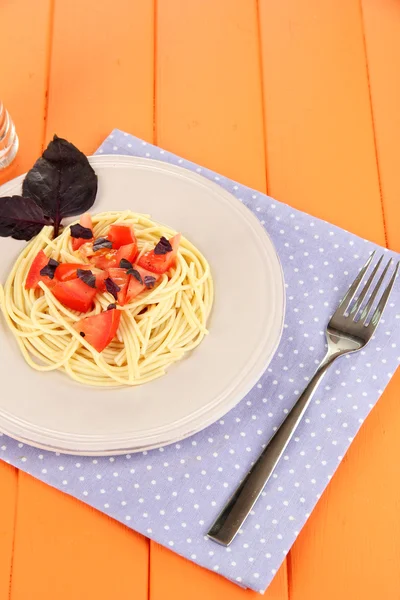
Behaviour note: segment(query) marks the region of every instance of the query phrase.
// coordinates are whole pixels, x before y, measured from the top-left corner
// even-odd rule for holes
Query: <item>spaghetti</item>
[[[117,306],[121,313],[117,335],[102,352],[97,352],[73,326],[83,317],[81,313],[69,309],[56,299],[50,288],[42,281],[36,290],[25,289],[25,282],[35,256],[42,250],[47,257],[65,263],[76,263],[78,254],[72,250],[71,232],[68,226],[55,240],[51,239],[52,227],[45,227],[27,246],[18,258],[4,286],[0,285],[0,307],[26,361],[31,367],[39,371],[61,370],[79,383],[95,386],[131,386],[145,383],[163,375],[168,367],[199,345],[207,332],[207,321],[213,304],[213,284],[209,266],[203,255],[185,238],[181,239],[175,267],[161,275],[153,289],[146,289],[125,306]],[[153,221],[147,216],[128,212],[105,212],[93,217],[93,233],[95,238],[102,238],[113,224],[133,226],[137,240],[139,258],[156,244],[161,237],[175,235],[174,231]],[[84,316],[98,315],[116,300],[106,291],[96,295],[91,312]]]

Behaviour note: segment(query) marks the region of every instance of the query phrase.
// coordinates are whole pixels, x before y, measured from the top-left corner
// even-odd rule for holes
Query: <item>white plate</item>
[[[170,443],[186,437],[213,423],[238,403],[256,382],[268,365],[278,344],[282,331],[285,301],[283,275],[275,249],[262,227],[250,211],[221,187],[190,171],[162,162],[123,156],[94,156],[89,159],[99,177],[99,192],[93,212],[128,209],[150,214],[154,220],[164,223],[181,232],[200,249],[209,261],[215,284],[215,301],[209,325],[210,335],[186,358],[172,366],[164,377],[147,384],[132,388],[101,389],[82,386],[58,372],[40,373],[33,370],[24,361],[2,318],[0,322],[0,431],[32,445],[73,454],[111,454],[133,452]],[[0,237],[0,281],[4,282],[15,259],[25,243]],[[20,193],[22,176],[0,187],[0,196]]]

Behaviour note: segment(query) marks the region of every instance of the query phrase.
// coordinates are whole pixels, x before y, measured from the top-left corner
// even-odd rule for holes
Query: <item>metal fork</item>
[[[259,497],[287,446],[312,399],[313,395],[326,372],[335,360],[344,354],[356,352],[368,344],[378,325],[395,281],[399,268],[399,261],[391,278],[370,318],[369,317],[378,294],[382,290],[384,281],[392,261],[388,262],[364,307],[363,304],[382,263],[384,256],[380,258],[354,304],[352,302],[363,279],[374,257],[374,252],[369,258],[350,287],[327,326],[326,334],[328,345],[327,353],[307,387],[285,419],[247,475],[223,509],[208,533],[209,538],[222,545],[227,546],[231,543]]]

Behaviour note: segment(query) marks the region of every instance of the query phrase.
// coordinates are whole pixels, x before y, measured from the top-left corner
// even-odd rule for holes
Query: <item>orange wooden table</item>
[[[3,0],[0,4],[0,95],[13,115],[22,144],[17,160],[8,173],[0,175],[2,181],[28,169],[55,132],[71,140],[87,153],[92,153],[112,128],[119,127],[274,196],[279,199],[400,252],[400,179],[398,164],[400,133],[400,7],[398,0],[132,0]],[[165,550],[79,502],[0,462],[0,600],[88,600],[134,600],[241,599],[257,597]],[[266,594],[267,600],[394,600],[400,598],[400,401],[400,375],[399,371],[368,419]]]

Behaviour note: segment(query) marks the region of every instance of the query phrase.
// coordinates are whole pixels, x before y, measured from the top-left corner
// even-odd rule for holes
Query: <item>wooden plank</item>
[[[399,80],[400,64],[400,10],[399,3],[394,0],[363,0],[362,4],[371,98],[379,171],[387,237],[389,247],[400,252],[400,231],[399,227],[400,219],[400,178],[398,174],[398,148],[400,136],[400,84]]]
[[[0,184],[12,177],[22,173],[30,168],[40,153],[41,144],[43,135],[48,48],[48,42],[50,7],[50,0],[38,0],[34,3],[23,0],[15,0],[11,2],[1,2],[1,41],[3,49],[8,49],[2,52],[0,74],[0,89],[1,98],[8,109],[16,127],[20,142],[20,148],[16,159],[11,168],[4,172],[0,172]]]
[[[153,26],[153,0],[134,1],[122,0],[113,3],[90,0],[83,2],[63,0],[56,5],[50,76],[49,100],[46,136],[47,141],[55,134],[69,138],[84,152],[93,152],[113,128],[121,128],[151,141],[153,128],[153,53],[154,49]]]
[[[43,119],[45,103],[45,93],[50,2],[46,0],[39,0],[34,3],[27,3],[23,0],[1,3],[1,37],[2,47],[8,50],[2,52],[0,74],[0,89],[1,98],[11,114],[17,129],[20,141],[20,148],[16,159],[9,169],[0,172],[0,184],[28,169],[40,153],[43,131]],[[0,461],[0,599],[9,597],[13,557],[14,531],[18,489],[18,478],[16,469]],[[0,460],[6,451],[6,440],[0,436]],[[29,102],[25,101],[29,95]]]
[[[113,4],[91,0],[81,3],[62,0],[55,5],[46,130],[46,141],[55,133],[68,138],[86,152],[92,152],[113,127],[125,128],[148,139],[152,137],[153,121],[153,6],[151,1],[133,2],[122,0]],[[99,600],[116,597],[146,600],[148,593],[148,541],[85,505],[46,486],[26,475],[21,475],[18,502],[18,519],[15,542],[12,600],[67,598],[81,599],[90,597]]]
[[[17,498],[17,470],[1,461],[0,463],[0,487],[1,491],[0,498],[0,598],[7,598],[9,593],[12,565],[14,536],[15,516],[15,510]],[[3,442],[0,437],[0,448]]]
[[[163,547],[152,542],[151,549],[150,594],[150,600],[190,598],[190,600],[218,600],[226,598],[230,600],[256,600],[260,597],[259,593],[248,590],[244,590],[235,584],[228,581],[216,573],[209,572]],[[287,600],[287,575],[286,560],[278,571],[263,597],[269,600]]]
[[[155,143],[243,183],[265,191],[266,187],[263,116],[259,54],[257,12],[256,1],[236,0],[189,2],[183,0],[159,0],[157,4],[156,27],[156,99]],[[151,548],[151,578],[150,591],[152,600],[198,598],[216,599],[221,597],[238,598],[251,597],[250,593],[152,543]],[[286,564],[284,564],[265,595],[268,599],[281,600],[287,598]]]
[[[247,0],[205,0],[201,2],[187,2],[183,0],[158,0],[156,55],[156,142],[180,155],[200,163],[234,179],[262,190],[266,189],[262,102],[261,97],[256,2]]]
[[[294,0],[283,0],[278,3],[268,0],[260,0],[260,12],[267,142],[268,183],[270,193],[279,199],[379,243],[384,243],[384,233],[370,108],[361,19],[357,0],[312,0],[305,5]]]
[[[290,0],[277,3],[261,0],[260,7],[262,40],[269,185],[271,194],[299,208],[326,219],[383,245],[385,236],[375,152],[361,16],[358,1],[313,0],[306,5]],[[398,455],[399,431],[395,424],[398,407],[395,403],[398,376],[370,416],[291,551],[289,558],[289,595],[291,600],[374,598],[394,598],[398,593],[398,494],[398,467],[389,457]]]
[[[140,600],[147,599],[148,569],[148,545],[147,540],[92,508],[20,472],[18,516],[15,539],[12,600],[24,600],[28,598],[44,600],[63,599],[85,600],[89,598],[104,599],[118,598],[125,599],[134,598]]]
[[[359,492],[355,498],[362,496],[368,501],[360,516],[369,526],[363,541],[367,544],[360,557],[366,567],[362,574],[370,597],[395,598],[400,588],[400,576],[398,566],[400,560],[399,471],[396,459],[400,450],[400,425],[398,399],[400,395],[400,372],[398,371],[386,392],[376,407],[362,432],[364,437],[359,453],[369,448],[368,464],[357,477]],[[400,15],[399,4],[392,0],[362,0],[362,11],[368,73],[377,158],[388,248],[400,251],[400,231],[398,225],[400,221],[400,186],[396,156],[400,130],[400,118],[398,108],[400,101],[400,85],[398,76],[400,65],[400,39],[399,35]],[[371,482],[380,482],[376,486]],[[371,439],[376,443],[371,446]]]

